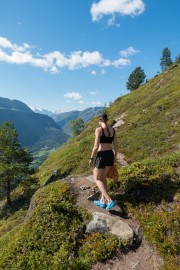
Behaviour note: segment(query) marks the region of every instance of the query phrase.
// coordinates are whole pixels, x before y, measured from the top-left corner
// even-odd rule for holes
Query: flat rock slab
[[[111,216],[108,214],[107,214],[100,212],[94,212],[92,213],[93,217],[93,220],[89,222],[89,223],[86,228],[86,233],[96,232],[100,232],[104,233],[105,232],[109,232],[124,240],[125,240],[130,244],[128,245],[132,245],[133,241],[134,233],[131,227],[125,222],[116,217]]]

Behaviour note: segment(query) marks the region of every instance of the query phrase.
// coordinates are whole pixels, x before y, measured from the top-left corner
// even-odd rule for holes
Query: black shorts
[[[99,168],[103,169],[107,166],[113,166],[114,162],[114,154],[112,150],[107,150],[105,151],[99,151],[98,150],[97,155],[95,159],[94,164],[95,167],[101,169]]]

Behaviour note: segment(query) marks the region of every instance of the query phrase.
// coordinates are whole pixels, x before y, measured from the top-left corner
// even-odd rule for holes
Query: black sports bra
[[[102,135],[100,137],[100,143],[107,143],[111,144],[113,142],[115,133],[115,131],[113,127],[114,132],[112,137],[107,137],[104,132],[104,130],[102,127]]]

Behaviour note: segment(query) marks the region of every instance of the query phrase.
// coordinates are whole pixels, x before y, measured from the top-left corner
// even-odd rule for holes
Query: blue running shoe
[[[106,209],[108,211],[115,206],[116,203],[114,203],[116,202],[112,200],[107,206]]]
[[[102,208],[106,208],[107,207],[106,203],[101,203],[99,200],[95,200],[94,203],[96,206],[100,206]]]

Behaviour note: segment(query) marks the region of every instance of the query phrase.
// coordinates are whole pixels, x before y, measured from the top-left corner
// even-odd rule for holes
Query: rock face
[[[131,246],[133,243],[134,232],[133,231],[128,224],[124,222],[116,217],[108,216],[110,215],[99,212],[94,212],[92,213],[93,217],[93,220],[87,225],[86,229],[86,233],[97,232],[103,232],[101,233],[109,232],[124,240],[126,240]]]

